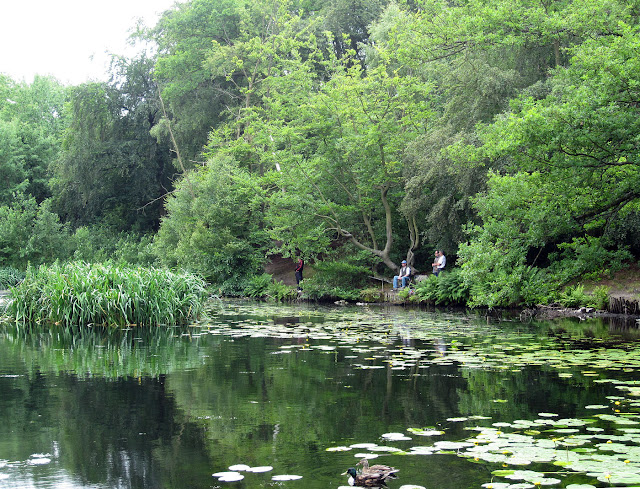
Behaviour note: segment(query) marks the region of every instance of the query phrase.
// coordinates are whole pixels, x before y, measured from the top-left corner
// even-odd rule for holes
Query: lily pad
[[[407,440],[411,440],[411,438],[402,433],[386,433],[380,436],[383,438],[390,440],[397,441]]]
[[[285,481],[298,480],[302,478],[302,476],[298,475],[277,475],[272,477],[273,482],[274,481]]]
[[[350,447],[342,446],[339,446],[335,447],[330,447],[325,450],[329,452],[338,451],[349,451],[353,448]]]
[[[273,470],[273,466],[258,466],[256,467],[251,467],[248,469],[246,469],[248,472],[259,473],[267,472]]]
[[[213,477],[217,477],[219,481],[224,482],[230,482],[239,481],[244,479],[244,475],[240,474],[241,473],[230,471],[225,472],[212,473]]]

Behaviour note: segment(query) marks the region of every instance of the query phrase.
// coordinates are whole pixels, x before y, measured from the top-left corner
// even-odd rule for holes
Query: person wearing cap
[[[411,272],[411,268],[407,265],[407,261],[403,260],[400,267],[399,274],[393,277],[393,288],[394,290],[398,288],[398,282],[401,278],[402,287],[406,287],[410,280]]]

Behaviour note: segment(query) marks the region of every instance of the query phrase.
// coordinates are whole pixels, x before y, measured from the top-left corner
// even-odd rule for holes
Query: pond
[[[207,319],[186,328],[131,329],[127,331],[0,326],[0,488],[9,488],[331,488],[347,487],[346,470],[363,458],[399,468],[398,478],[387,482],[392,489],[427,488],[440,489],[565,487],[575,489],[640,486],[640,335],[635,327],[609,325],[600,320],[558,320],[546,323],[489,320],[473,315],[381,307],[278,306],[243,302],[215,302]]]

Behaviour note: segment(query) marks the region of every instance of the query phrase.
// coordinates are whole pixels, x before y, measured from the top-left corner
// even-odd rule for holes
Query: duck
[[[369,466],[369,462],[367,458],[362,458],[355,466],[361,466],[361,474],[387,474],[387,478],[396,478],[395,473],[397,473],[399,470],[387,465],[376,464],[372,466]]]
[[[349,475],[348,483],[353,486],[366,487],[387,487],[386,480],[392,478],[396,478],[395,473],[399,471],[389,466],[380,465],[376,465],[369,467],[368,462],[364,463],[361,460],[357,465],[363,465],[362,473],[358,474],[356,468],[350,468],[344,473],[341,475]]]

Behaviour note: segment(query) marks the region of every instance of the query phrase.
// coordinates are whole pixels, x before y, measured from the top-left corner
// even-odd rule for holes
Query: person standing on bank
[[[295,275],[297,286],[298,291],[302,290],[300,289],[300,283],[303,279],[303,273],[304,263],[302,258],[300,257],[298,260],[295,270]]]
[[[401,261],[401,267],[398,275],[394,276],[393,281],[393,288],[394,290],[398,288],[398,282],[401,278],[402,287],[406,287],[410,279],[411,273],[411,268],[407,264],[406,260]]]
[[[439,253],[437,249],[434,254],[434,260],[432,264],[432,273],[437,276],[437,268],[439,257]]]
[[[437,250],[436,253],[437,258],[433,264],[432,263],[433,268],[433,272],[436,277],[437,277],[440,272],[445,268],[446,264],[446,258],[444,254],[441,250]]]

